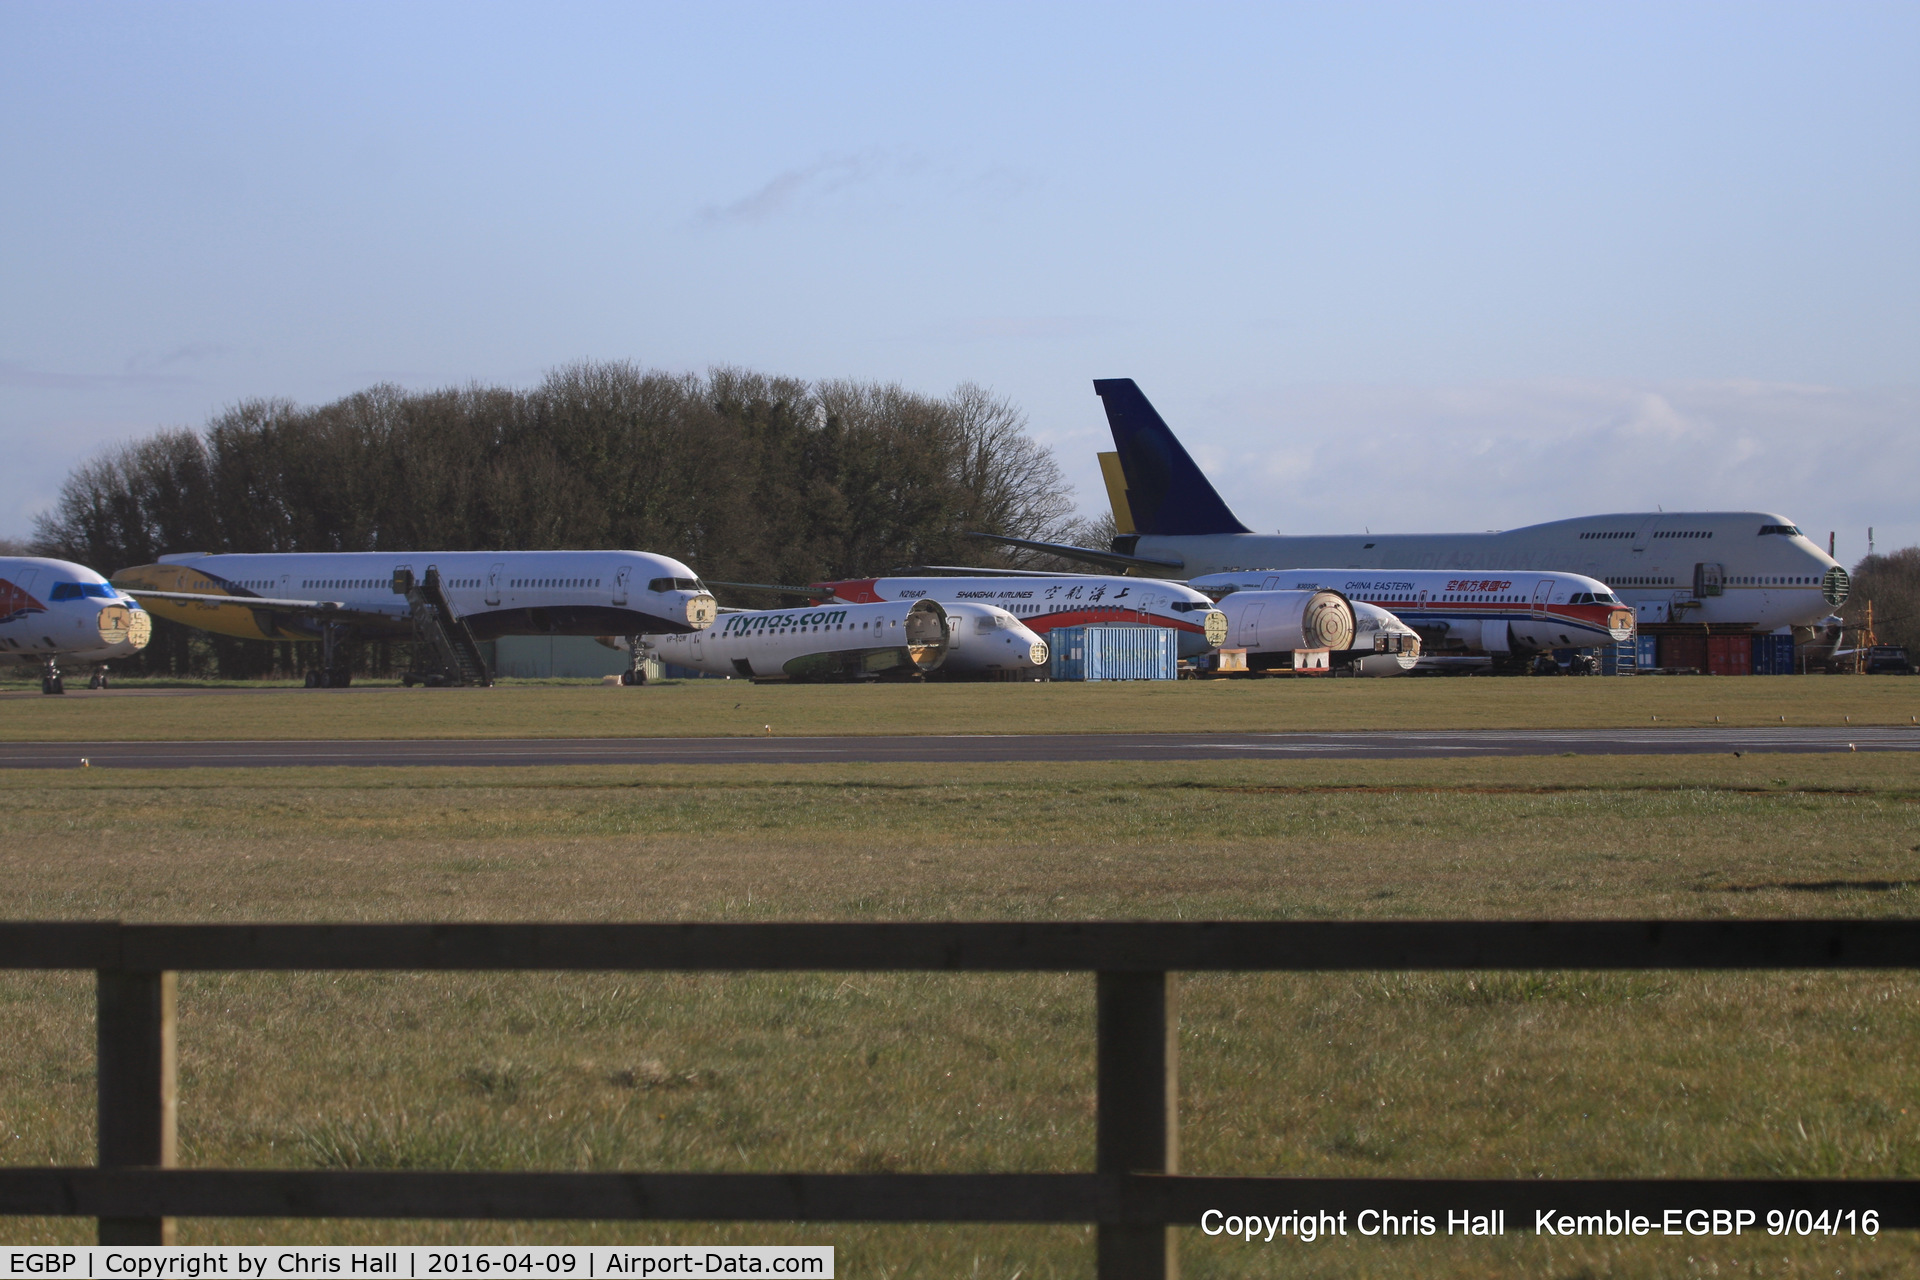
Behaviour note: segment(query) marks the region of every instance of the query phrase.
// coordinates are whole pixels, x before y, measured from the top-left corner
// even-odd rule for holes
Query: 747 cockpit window
[[[1759,536],[1775,535],[1794,536],[1802,536],[1802,531],[1794,524],[1767,524],[1760,527]]]
[[[648,589],[653,592],[664,592],[674,590],[705,591],[704,585],[696,578],[663,577],[650,580]]]

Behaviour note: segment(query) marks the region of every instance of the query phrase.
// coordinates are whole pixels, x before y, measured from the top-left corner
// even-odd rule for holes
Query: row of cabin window
[[[303,580],[302,587],[306,589],[355,589],[374,588],[391,584],[391,579],[341,579]],[[476,578],[466,579],[448,579],[443,584],[449,588],[467,588],[479,586],[481,580]],[[269,588],[274,584],[269,580],[256,580],[238,584],[251,589]]]
[[[575,587],[596,588],[601,585],[602,580],[598,578],[545,578],[541,579],[514,579],[509,582],[510,588],[562,588]]]
[[[302,589],[368,589],[391,585],[391,579],[334,579],[302,580]],[[481,585],[481,579],[475,578],[447,579],[443,585],[451,589],[475,588]],[[275,584],[270,580],[250,580],[236,584],[249,589],[269,589]]]
[[[1656,531],[1651,536],[1657,539],[1711,539],[1715,534],[1711,531]],[[1634,538],[1634,531],[1590,531],[1579,534],[1580,540],[1621,540]],[[1762,534],[1784,530],[1792,526],[1766,526],[1761,529]]]
[[[1794,524],[1767,524],[1760,527],[1759,536],[1777,535],[1786,536],[1802,536],[1802,531]],[[1711,531],[1657,531],[1652,536],[1656,538],[1683,539],[1711,539],[1715,534]],[[1634,537],[1634,531],[1590,531],[1579,534],[1581,540],[1608,539],[1626,539]]]

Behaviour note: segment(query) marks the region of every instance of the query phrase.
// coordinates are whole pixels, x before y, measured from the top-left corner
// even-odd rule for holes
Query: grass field
[[[448,771],[304,770],[0,775],[0,873],[11,918],[242,919],[602,919],[1304,918],[1920,915],[1920,774],[1904,755],[1114,765],[816,766]],[[1092,1159],[1092,980],[1086,976],[187,974],[180,1021],[182,1162],[335,1167],[1017,1170],[1088,1168]],[[1183,979],[1183,1167],[1196,1173],[1920,1176],[1920,981],[1906,974],[1218,976]],[[1899,1234],[1864,1241],[1411,1242],[1239,1247],[1194,1233],[1182,1241],[1189,1276],[1902,1276],[1920,1271],[1920,1242]],[[183,1222],[182,1240],[605,1240],[835,1243],[844,1276],[1087,1276],[1088,1232],[1058,1229]],[[90,985],[83,975],[0,975],[0,1163],[89,1162],[91,1145]],[[86,1222],[0,1221],[7,1240],[80,1240]]]
[[[925,734],[1612,727],[1791,724],[1920,724],[1920,679],[1810,676],[1761,678],[1659,677],[1614,678],[1286,679],[1107,684],[754,685],[744,681],[683,681],[638,688],[541,684],[445,690],[369,686],[349,689],[124,687],[51,699],[27,689],[0,695],[9,741],[674,736]]]

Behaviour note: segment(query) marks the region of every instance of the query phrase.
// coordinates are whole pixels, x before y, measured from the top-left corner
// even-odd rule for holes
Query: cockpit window
[[[101,583],[61,582],[54,584],[50,594],[53,601],[75,600],[85,597],[94,597],[112,599],[117,598],[117,594],[109,584]]]
[[[704,585],[696,578],[663,577],[652,579],[649,583],[649,590],[653,592],[664,592],[676,590],[705,591]]]
[[[1801,536],[1802,532],[1796,525],[1788,524],[1767,524],[1760,527],[1759,536],[1775,535],[1792,536]]]

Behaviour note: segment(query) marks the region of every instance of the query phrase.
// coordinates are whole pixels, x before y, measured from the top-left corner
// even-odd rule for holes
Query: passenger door
[[[612,603],[617,606],[625,606],[628,602],[628,586],[631,570],[631,566],[623,566],[616,573],[614,583]]]
[[[501,602],[501,585],[505,567],[503,563],[495,563],[490,567],[487,579],[485,601],[490,606],[499,606]]]
[[[1548,612],[1547,608],[1555,582],[1554,578],[1543,578],[1535,587],[1532,599],[1532,615],[1537,618],[1543,618],[1547,616]]]
[[[1725,577],[1724,566],[1717,563],[1696,563],[1694,574],[1693,595],[1696,600],[1724,595]]]

